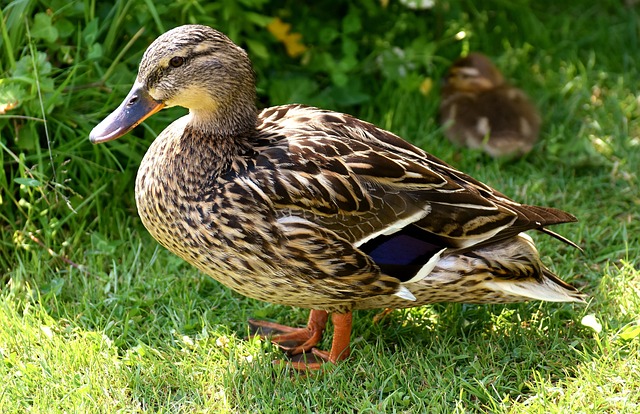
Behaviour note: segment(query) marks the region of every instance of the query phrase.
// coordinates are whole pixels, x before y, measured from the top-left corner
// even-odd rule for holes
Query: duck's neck
[[[256,123],[258,115],[255,105],[243,105],[232,109],[218,108],[214,111],[210,110],[189,110],[190,119],[187,124],[184,139],[194,139],[199,140],[192,145],[207,147],[224,158],[233,157],[247,149],[250,139],[255,133]]]
[[[197,130],[208,136],[223,137],[239,137],[244,136],[255,129],[257,118],[257,110],[254,103],[255,95],[252,99],[247,99],[245,103],[241,104],[237,102],[230,104],[219,103],[213,108],[207,107],[200,109],[190,109],[190,116],[189,125],[192,129]]]
[[[217,176],[224,173],[229,169],[235,158],[249,150],[251,146],[251,140],[255,133],[257,117],[257,110],[253,107],[237,108],[232,112],[191,110],[189,119],[181,139],[180,146],[188,151],[180,152],[183,156],[187,153],[192,153],[187,158],[196,157],[199,162],[199,168],[204,168],[211,174]]]

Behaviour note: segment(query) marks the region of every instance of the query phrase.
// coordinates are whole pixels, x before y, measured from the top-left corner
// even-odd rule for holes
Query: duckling
[[[502,75],[489,58],[479,53],[472,53],[455,61],[446,74],[441,92],[442,98],[439,111],[439,118],[447,138],[455,144],[472,148],[480,148],[493,157],[518,157],[530,152],[538,138],[541,120],[538,111],[524,92],[506,83]]]
[[[267,321],[252,321],[252,325],[277,332],[270,339],[290,354],[308,356],[313,360],[289,361],[295,369],[319,369],[326,362],[336,363],[349,355],[353,310],[413,307],[435,302],[503,303],[530,300],[581,302],[583,295],[544,267],[527,230],[538,230],[566,240],[545,228],[550,225],[575,221],[575,216],[557,209],[520,204],[389,132],[346,114],[295,104],[257,110],[254,72],[247,54],[220,31],[201,25],[185,25],[170,30],[155,40],[144,53],[135,83],[121,105],[90,132],[92,143],[103,143],[121,137],[159,109],[176,105],[188,108],[190,113],[175,121],[156,137],[141,162],[135,184],[136,203],[142,223],[160,244],[211,277],[243,295],[267,302],[311,309],[307,327],[294,328]],[[335,329],[330,352],[316,349],[330,316]]]

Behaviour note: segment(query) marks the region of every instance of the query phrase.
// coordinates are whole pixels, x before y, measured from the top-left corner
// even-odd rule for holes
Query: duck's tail
[[[437,301],[479,303],[502,303],[538,300],[557,302],[584,302],[585,295],[572,286],[562,280],[542,264],[538,253],[530,237],[523,232],[516,236],[472,250],[441,252],[435,257],[437,262],[430,266],[429,272],[420,272],[410,280],[403,281],[402,285],[416,296],[418,302]]]
[[[538,300],[554,302],[577,302],[584,303],[586,295],[582,293],[574,287],[563,281],[545,267],[542,271],[542,278],[538,279],[531,278],[520,280],[505,280],[495,279],[485,282],[485,286],[495,291],[500,291],[507,295],[522,297],[522,300]]]

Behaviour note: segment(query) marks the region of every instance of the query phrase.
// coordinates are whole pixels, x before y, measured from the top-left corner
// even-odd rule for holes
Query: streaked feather
[[[191,113],[173,123],[156,138],[142,161],[136,182],[136,200],[141,220],[156,240],[189,263],[243,295],[275,303],[343,313],[356,309],[417,306],[438,301],[488,303],[538,299],[557,300],[563,291],[567,300],[581,301],[581,294],[545,269],[532,242],[521,234],[529,229],[547,232],[545,226],[574,221],[575,217],[557,209],[520,204],[387,131],[348,115],[301,105],[286,105],[255,111],[255,86],[250,63],[243,51],[218,32],[199,26],[184,26],[162,36],[145,52],[137,83],[156,102],[171,105],[189,104]],[[168,70],[169,59],[176,54],[185,57],[185,69]],[[101,140],[99,131],[109,131],[108,126],[98,126],[95,140]]]

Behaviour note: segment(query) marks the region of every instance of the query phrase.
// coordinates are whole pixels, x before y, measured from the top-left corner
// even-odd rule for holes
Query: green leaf
[[[87,58],[91,60],[96,60],[100,59],[103,55],[103,50],[102,45],[98,43],[94,43],[89,47],[89,51],[87,55]]]
[[[357,8],[351,7],[348,13],[342,21],[342,25],[344,34],[349,34],[358,32],[362,30],[362,25],[360,17],[358,13]]]
[[[340,36],[340,32],[333,27],[327,26],[328,27],[323,27],[319,30],[318,39],[319,44],[328,45],[332,43],[336,39]]]
[[[42,39],[50,43],[55,42],[58,38],[59,34],[57,29],[52,26],[52,21],[51,16],[45,13],[37,13],[34,18],[33,25],[31,29],[31,36],[36,39]]]
[[[57,296],[61,294],[65,281],[63,278],[53,278],[50,282],[46,284],[41,287],[41,293],[47,295]]]
[[[261,27],[265,27],[273,20],[273,16],[267,16],[256,13],[250,12],[245,12],[244,14],[244,18],[248,21],[249,21]]]
[[[91,241],[92,249],[90,252],[91,254],[110,255],[114,254],[117,248],[123,244],[123,242],[118,240],[112,240],[97,232],[91,233]]]
[[[24,151],[29,151],[33,150],[37,147],[40,138],[34,127],[22,128],[16,136],[15,142],[18,147],[19,148]],[[40,104],[35,100],[31,100],[25,103],[28,110],[27,113],[36,113],[35,110],[40,108],[36,108]]]
[[[358,50],[358,43],[354,40],[350,38],[344,38],[343,41],[342,46],[342,50],[345,56],[354,57],[354,59],[356,55]]]
[[[93,44],[96,40],[98,36],[99,31],[98,24],[98,19],[93,19],[84,29],[82,32],[84,39],[87,44]]]
[[[60,39],[66,39],[72,36],[75,32],[76,27],[72,22],[65,18],[55,21],[55,26],[58,31]]]
[[[331,73],[331,79],[334,85],[338,86],[339,87],[343,87],[347,85],[349,81],[349,76],[345,73],[337,70]]]
[[[622,329],[622,330],[618,336],[624,340],[630,340],[634,339],[639,336],[640,336],[640,325],[629,325]]]
[[[252,58],[256,57],[257,58],[265,59],[265,60],[269,58],[269,52],[267,48],[264,44],[260,42],[255,40],[247,39],[246,42],[247,45]]]
[[[10,79],[0,79],[0,108],[11,109],[16,107],[26,100],[29,96],[28,92],[20,85]]]
[[[349,106],[361,104],[370,100],[370,96],[362,91],[362,88],[359,82],[351,82],[343,87],[337,87],[331,88],[331,97],[337,102],[345,106]]]
[[[16,66],[12,73],[13,77],[24,77],[33,78],[34,66],[37,69],[39,76],[48,75],[52,72],[52,66],[50,62],[48,62],[46,53],[37,51],[35,57],[35,66],[34,63],[34,58],[30,55],[23,56],[16,64]]]
[[[19,183],[17,184],[23,185],[27,187],[38,187],[42,185],[42,183],[38,180],[32,178],[18,177],[14,178],[14,182]]]
[[[272,103],[277,104],[308,102],[318,91],[318,85],[312,80],[306,77],[287,73],[285,76],[272,79],[269,84],[269,94],[272,98]]]

